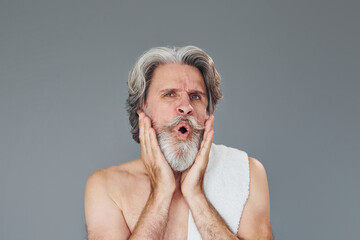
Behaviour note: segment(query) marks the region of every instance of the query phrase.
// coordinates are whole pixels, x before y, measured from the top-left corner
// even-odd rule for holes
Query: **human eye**
[[[193,94],[189,97],[194,100],[199,100],[200,99],[200,95],[196,94]]]
[[[174,96],[174,92],[169,92],[163,95],[166,97],[173,97]]]

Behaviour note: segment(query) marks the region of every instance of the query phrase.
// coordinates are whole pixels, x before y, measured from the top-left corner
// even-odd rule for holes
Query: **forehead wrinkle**
[[[206,94],[207,88],[206,90],[206,85],[203,77],[200,71],[195,67],[184,64],[167,64],[158,66],[155,70],[152,78],[152,82],[149,87],[152,88],[157,92],[164,91],[167,89],[173,89],[177,91],[182,91],[184,90],[189,93],[193,91],[200,92],[198,93]]]
[[[161,89],[160,88],[159,93],[164,94],[162,93],[173,92],[179,92],[183,91],[182,89],[174,88],[167,88],[165,89]],[[187,93],[192,94],[196,94],[205,95],[206,97],[206,92],[205,94],[202,90],[192,89],[190,90],[186,90]]]

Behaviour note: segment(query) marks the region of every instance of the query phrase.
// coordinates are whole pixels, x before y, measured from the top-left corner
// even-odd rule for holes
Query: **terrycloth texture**
[[[240,218],[245,204],[249,194],[249,165],[247,153],[243,151],[221,145],[212,144],[207,168],[204,179],[204,188],[207,198],[222,217],[233,233],[236,234],[238,229]],[[192,216],[191,211],[189,211],[188,232],[188,240],[202,240]]]

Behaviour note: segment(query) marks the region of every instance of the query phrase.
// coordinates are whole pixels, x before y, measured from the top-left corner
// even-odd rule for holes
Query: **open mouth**
[[[179,131],[183,134],[184,134],[189,131],[183,126],[179,128],[178,131]]]
[[[190,131],[190,126],[186,123],[180,123],[177,128],[177,134],[179,138],[180,136],[180,139],[187,139],[188,135],[189,136],[191,129]]]

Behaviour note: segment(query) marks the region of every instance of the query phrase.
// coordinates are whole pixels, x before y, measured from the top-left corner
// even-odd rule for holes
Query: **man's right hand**
[[[152,127],[150,118],[146,116],[144,112],[138,112],[139,118],[139,137],[141,149],[141,158],[148,172],[152,187],[153,194],[173,194],[176,188],[176,184],[174,174],[170,166],[166,160],[160,148],[157,140],[155,131]]]

